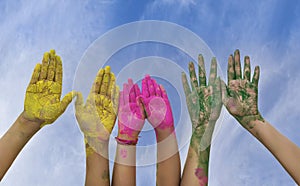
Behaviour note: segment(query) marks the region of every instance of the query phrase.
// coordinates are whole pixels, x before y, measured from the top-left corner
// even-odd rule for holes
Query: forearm
[[[209,162],[210,148],[210,144],[207,146],[200,146],[202,141],[203,136],[198,134],[194,132],[191,138],[191,141],[186,161],[182,177],[181,185],[184,186],[195,185],[206,186],[208,183]]]
[[[298,184],[300,184],[300,174],[299,176],[300,168],[300,148],[298,147],[292,142],[278,131],[270,124],[266,121],[261,121],[257,120],[252,122],[252,125],[254,125],[254,128],[249,130],[274,156],[291,176],[295,181]]]
[[[175,133],[174,128],[170,129],[155,129],[157,140],[157,181],[157,185],[179,185],[180,183],[180,175],[181,171],[180,164],[180,158],[179,153],[178,146]]]
[[[132,186],[136,185],[136,146],[134,145],[125,145],[117,144],[116,156],[114,165],[112,183],[113,186],[120,186],[118,185],[127,186]]]
[[[0,140],[0,180],[1,180],[15,159],[19,153],[25,145],[31,138],[40,128],[40,123],[38,122],[33,121],[29,121],[23,118],[22,114],[21,114],[14,123],[4,135]]]
[[[109,186],[110,185],[109,176],[109,162],[107,158],[108,158],[108,142],[102,144],[102,150],[101,154],[96,153],[87,143],[86,146],[86,178],[85,185],[88,186],[101,185],[105,186]]]

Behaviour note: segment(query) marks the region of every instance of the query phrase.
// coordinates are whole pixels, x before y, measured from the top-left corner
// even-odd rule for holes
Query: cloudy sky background
[[[211,49],[217,58],[224,75],[226,71],[228,55],[238,47],[241,51],[241,56],[250,55],[253,69],[256,64],[261,66],[261,76],[259,84],[259,108],[263,116],[276,128],[300,147],[299,124],[300,100],[299,96],[300,74],[299,62],[300,54],[300,2],[296,0],[285,1],[273,0],[247,2],[227,1],[166,0],[142,1],[87,0],[41,1],[34,0],[14,1],[2,0],[0,4],[0,52],[1,56],[0,69],[0,120],[0,135],[2,136],[22,111],[25,91],[35,64],[40,61],[44,52],[54,48],[62,58],[64,67],[63,94],[71,91],[76,69],[83,54],[92,42],[109,30],[117,26],[134,21],[143,20],[161,20],[173,22],[189,29],[202,38]],[[4,178],[0,185],[50,185],[83,185],[85,175],[85,156],[82,136],[77,126],[72,105],[53,125],[43,128],[27,145],[20,154]],[[219,131],[212,146],[210,173],[210,185],[295,185],[295,183],[268,151],[233,119],[225,112],[225,119],[219,127]],[[155,185],[155,165],[138,169],[138,185]],[[146,45],[130,49],[130,59],[134,61],[134,57],[147,56]],[[158,51],[150,53],[172,58],[170,54],[176,53],[167,47],[157,46],[147,46],[154,48],[163,48],[163,51],[171,51],[167,54]],[[186,156],[186,147],[181,152],[181,160],[183,166]],[[177,113],[178,104],[174,101],[173,108]],[[189,62],[184,60],[179,64],[184,67]],[[115,64],[116,71],[120,71],[120,66]],[[174,78],[181,77],[174,74]],[[184,105],[180,109],[186,109]]]

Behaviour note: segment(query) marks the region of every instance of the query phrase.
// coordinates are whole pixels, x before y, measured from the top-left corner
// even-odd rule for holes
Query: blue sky
[[[63,95],[71,90],[77,66],[86,49],[98,38],[111,29],[129,22],[143,20],[160,20],[173,22],[187,28],[204,40],[217,58],[221,70],[225,75],[228,55],[239,47],[242,56],[250,55],[253,67],[260,64],[261,70],[261,76],[259,84],[259,108],[263,116],[276,128],[300,147],[299,124],[298,126],[300,108],[297,106],[300,101],[299,95],[300,73],[299,63],[300,55],[300,2],[296,0],[284,1],[274,0],[258,1],[220,1],[173,0],[129,1],[105,0],[101,1],[91,0],[40,1],[36,0],[13,1],[3,0],[0,4],[0,52],[1,56],[0,69],[0,120],[0,133],[1,137],[22,111],[25,90],[35,64],[41,60],[42,54],[53,47],[62,58],[64,67]],[[85,156],[82,136],[77,126],[72,105],[67,110],[52,126],[48,126],[41,130],[27,145],[20,154],[0,185],[83,185],[85,170]],[[210,185],[296,185],[293,181],[271,154],[256,140],[249,134],[230,116],[224,111],[225,119],[218,127],[218,132],[212,145],[210,173]],[[172,54],[178,52],[170,47],[152,44],[142,44],[125,49],[111,58],[112,69],[119,71],[120,67],[117,61],[127,54],[126,62],[149,55],[156,55],[171,59],[183,67],[187,65],[189,58],[183,57],[176,60]],[[138,185],[155,185],[155,166],[150,166],[137,169]],[[172,104],[173,110],[185,109],[184,105],[180,107],[175,98]],[[185,160],[187,148],[183,148],[181,152],[182,166]],[[179,78],[180,74],[174,75],[174,79]],[[172,85],[167,89],[172,92]]]

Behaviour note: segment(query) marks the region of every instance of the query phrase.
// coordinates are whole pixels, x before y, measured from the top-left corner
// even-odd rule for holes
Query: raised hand
[[[146,114],[146,116],[151,125],[156,129],[156,128],[161,129],[166,129],[172,128],[173,130],[174,124],[173,117],[170,103],[165,90],[163,86],[162,85],[158,85],[154,79],[153,79],[148,75],[146,75],[144,79],[142,81],[142,92],[143,102]]]
[[[77,98],[75,103],[76,115],[77,120],[81,129],[84,134],[86,142],[97,152],[100,153],[101,149],[99,146],[102,142],[108,141],[110,135],[115,123],[117,115],[119,99],[119,87],[115,83],[115,78],[114,74],[110,71],[110,67],[106,65],[105,69],[101,69],[99,70],[85,104],[84,103],[82,95],[79,91],[77,94]]]
[[[240,123],[244,127],[248,130],[254,127],[251,123],[251,121],[259,120],[264,121],[258,110],[257,100],[258,92],[258,87],[259,75],[260,71],[258,66],[255,67],[254,74],[252,81],[250,81],[251,77],[250,59],[247,55],[244,60],[244,69],[243,78],[241,71],[240,54],[239,50],[234,51],[234,56],[230,55],[228,61],[228,86],[222,81],[221,85],[222,87],[222,98],[223,102],[230,114],[234,116]]]
[[[118,124],[118,137],[116,138],[119,142],[123,143],[131,143],[128,145],[136,144],[138,139],[138,136],[143,127],[145,120],[144,108],[143,107],[142,102],[140,98],[140,90],[137,84],[133,84],[133,83],[132,79],[128,79],[128,84],[124,83],[123,85],[123,89],[120,93],[119,105]]]
[[[26,93],[24,107],[24,111],[21,116],[25,119],[31,121],[35,121],[40,123],[40,127],[53,123],[65,110],[71,101],[74,95],[72,92],[68,93],[61,101],[62,83],[62,62],[60,57],[55,54],[55,50],[50,50],[50,53],[46,52],[43,57],[42,64],[37,64],[32,75],[30,83],[27,88]]]
[[[188,109],[192,125],[192,135],[188,154],[182,178],[181,185],[208,185],[208,175],[211,140],[215,125],[216,122],[220,115],[222,105],[221,94],[221,81],[219,77],[217,79],[217,63],[215,58],[212,58],[211,63],[210,74],[208,84],[207,84],[205,68],[203,56],[199,54],[198,59],[198,80],[196,77],[195,68],[193,62],[189,63],[190,80],[192,89],[190,89],[185,73],[182,73],[182,80]]]
[[[206,77],[204,61],[203,56],[199,54],[198,60],[198,64],[199,80],[197,80],[195,70],[194,64],[190,61],[189,66],[190,78],[192,90],[189,87],[185,73],[182,73],[182,80],[188,109],[192,123],[193,136],[191,143],[192,146],[197,146],[197,148],[203,150],[209,146],[214,127],[216,121],[219,117],[221,111],[222,103],[221,96],[220,77],[217,78],[217,63],[215,58],[212,59],[211,64],[210,74],[208,84],[206,82]],[[201,148],[199,148],[200,142],[201,140]],[[203,137],[206,132],[205,139]]]

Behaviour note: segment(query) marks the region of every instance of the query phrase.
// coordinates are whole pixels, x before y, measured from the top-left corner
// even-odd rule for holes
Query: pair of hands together
[[[115,83],[115,75],[110,71],[110,67],[106,65],[105,69],[100,69],[94,82],[92,88],[85,104],[83,104],[83,99],[81,93],[77,93],[78,97],[75,104],[76,112],[76,117],[87,142],[96,152],[101,153],[101,149],[97,148],[98,143],[106,143],[114,126],[117,117],[118,115],[118,135],[116,139],[118,142],[129,145],[135,145],[137,142],[139,134],[143,127],[146,117],[151,125],[157,130],[173,129],[173,118],[170,104],[165,90],[162,85],[158,85],[156,81],[149,76],[146,76],[142,81],[142,93],[138,85],[133,83],[132,79],[128,79],[128,83],[123,83],[123,90],[119,92],[119,88]]]
[[[199,55],[198,60],[198,78],[196,77],[195,68],[193,62],[189,63],[190,80],[192,89],[189,87],[186,75],[182,73],[182,80],[188,108],[193,127],[193,135],[195,138],[194,143],[192,137],[191,145],[197,146],[201,140],[200,150],[198,147],[198,150],[202,151],[210,145],[212,133],[216,122],[220,115],[222,104],[226,107],[230,114],[236,118],[245,129],[250,130],[253,128],[252,121],[259,120],[263,120],[258,110],[257,100],[258,92],[259,66],[255,67],[254,74],[251,82],[251,76],[250,59],[247,55],[244,60],[244,72],[242,77],[241,69],[240,54],[239,50],[235,50],[234,55],[230,55],[228,59],[228,84],[226,85],[224,81],[217,77],[217,63],[215,58],[212,59],[211,64],[209,79],[207,84],[203,55]]]

